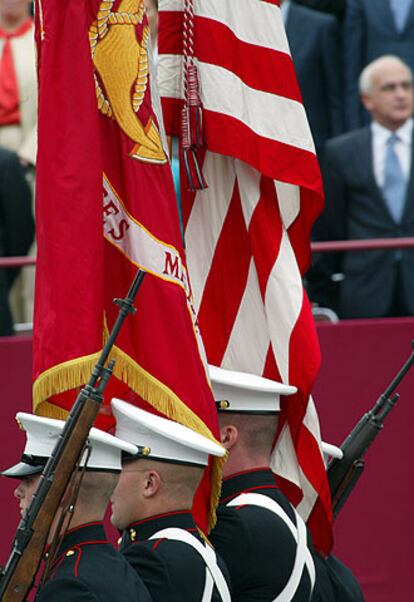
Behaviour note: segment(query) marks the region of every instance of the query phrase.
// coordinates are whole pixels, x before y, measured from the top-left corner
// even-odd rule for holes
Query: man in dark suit
[[[288,0],[284,0],[281,4],[282,15],[284,20],[292,57],[314,140],[317,152],[320,156],[326,140],[343,132],[343,114],[339,30],[337,22],[333,16],[324,14],[292,3]]]
[[[414,71],[414,0],[348,0],[344,28],[345,101],[346,124],[348,129],[354,129],[360,127],[368,121],[367,113],[363,111],[360,101],[358,87],[358,81],[359,75],[364,67],[375,59],[386,54],[393,54],[398,56],[408,64],[410,68]]]
[[[307,7],[316,10],[323,12],[330,13],[334,15],[342,22],[345,14],[346,4],[346,0],[295,0],[296,3]]]
[[[31,209],[31,192],[25,178],[24,171],[15,153],[0,147],[0,257],[15,256],[22,256],[26,254],[34,238],[34,222]],[[19,269],[0,269],[0,336],[7,336],[13,334],[13,323],[7,295],[19,271]]]
[[[197,528],[191,512],[195,493],[210,455],[224,456],[225,450],[217,443],[175,422],[142,410],[121,400],[112,399],[112,409],[117,422],[116,432],[121,438],[145,447],[148,452],[145,458],[125,462],[119,483],[111,499],[112,505],[111,520],[114,526],[123,531],[120,551],[142,579],[150,592],[153,602],[230,602],[231,596],[226,580],[226,569],[209,544],[205,542]]]
[[[326,208],[315,227],[314,236],[315,240],[331,240],[408,237],[414,236],[413,126],[412,116],[414,105],[412,72],[398,57],[385,56],[368,65],[361,74],[360,83],[362,102],[374,121],[371,125],[330,141],[326,146],[323,170],[326,200]],[[414,251],[410,249],[381,250],[347,252],[341,255],[321,256],[316,260],[309,288],[310,298],[325,306],[327,294],[332,287],[332,276],[341,273],[336,310],[341,318],[359,318],[414,315]]]

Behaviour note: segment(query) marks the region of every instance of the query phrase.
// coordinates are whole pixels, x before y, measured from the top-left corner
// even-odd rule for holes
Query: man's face
[[[19,484],[15,490],[14,495],[19,501],[20,510],[22,517],[25,510],[26,510],[30,503],[33,495],[36,490],[40,477],[40,473],[32,476],[28,476],[20,480]]]
[[[25,17],[29,15],[30,0],[0,0],[0,11],[6,18],[13,19],[20,19]]]
[[[362,99],[365,107],[372,115],[373,119],[385,127],[392,130],[397,129],[408,119],[412,116],[414,107],[413,94],[413,87],[411,75],[405,66],[394,60],[390,59],[389,61],[385,61],[377,69],[373,77],[372,88],[370,92],[363,95]]]
[[[126,528],[135,521],[140,520],[141,516],[142,492],[145,487],[145,476],[148,470],[142,460],[137,460],[124,463],[120,478],[111,498],[111,504],[112,508],[111,517],[111,523],[117,528],[121,530]]]

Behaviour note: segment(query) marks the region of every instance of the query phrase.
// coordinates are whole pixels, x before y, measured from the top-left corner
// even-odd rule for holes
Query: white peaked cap
[[[335,458],[341,460],[343,457],[343,451],[338,447],[332,444],[327,443],[323,441],[321,443],[322,451],[326,459],[330,457]]]
[[[231,412],[266,413],[272,413],[280,411],[280,395],[293,395],[297,390],[295,387],[274,381],[255,375],[242,372],[233,371],[210,365],[209,371],[214,397],[219,410]]]
[[[207,465],[209,455],[223,457],[227,451],[221,445],[176,422],[145,411],[119,399],[112,399],[113,414],[116,419],[116,435],[134,444],[148,448],[148,453],[144,455],[150,459],[169,461],[185,464]]]
[[[4,476],[19,478],[40,472],[51,454],[65,425],[64,421],[42,417],[27,413],[19,412],[15,417],[21,427],[26,433],[26,443],[21,462],[1,473]],[[135,456],[138,452],[138,448],[134,445],[95,428],[91,428],[88,438],[90,448],[89,458],[86,451],[79,465],[84,466],[87,458],[87,468],[95,470],[118,471],[122,470],[122,451]]]

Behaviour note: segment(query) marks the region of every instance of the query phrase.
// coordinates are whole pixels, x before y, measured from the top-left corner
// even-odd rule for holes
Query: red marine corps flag
[[[149,33],[142,0],[36,0],[39,88],[39,149],[37,175],[37,219],[38,253],[34,334],[34,410],[41,415],[65,417],[76,396],[76,390],[87,382],[94,364],[117,315],[112,298],[125,295],[139,266],[147,273],[137,298],[138,312],[128,318],[116,342],[112,356],[116,362],[108,393],[139,405],[146,401],[159,412],[211,438],[218,434],[216,412],[206,373],[203,347],[197,326],[181,239],[177,208],[157,94],[149,67],[151,59]],[[199,497],[206,508],[219,494],[219,466],[213,465],[213,487],[205,486]],[[107,429],[113,426],[106,399],[105,409],[98,418],[98,426]]]
[[[310,525],[317,548],[326,551],[330,550],[332,514],[329,489],[320,448],[319,422],[310,393],[319,367],[320,353],[311,310],[300,279],[310,259],[309,241],[312,224],[323,207],[322,184],[314,147],[297,83],[277,0],[161,0],[159,31],[159,82],[167,133],[181,137],[183,215],[188,263],[200,327],[209,362],[230,369],[250,372],[297,386],[299,393],[283,402],[280,427],[273,455],[273,469],[283,480],[285,490]]]

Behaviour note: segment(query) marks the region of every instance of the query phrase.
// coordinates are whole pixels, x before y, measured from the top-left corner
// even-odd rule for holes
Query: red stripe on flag
[[[310,394],[313,383],[319,371],[321,358],[319,344],[314,320],[309,302],[305,291],[303,289],[303,297],[301,311],[291,334],[290,341],[290,357],[292,358],[289,371],[290,382],[294,382],[297,387],[307,396]],[[295,419],[299,422],[300,418]]]
[[[332,523],[333,518],[332,514],[331,497],[324,464],[315,462],[315,459],[320,452],[316,440],[306,427],[302,426],[298,440],[297,447],[298,459],[303,472],[318,494],[318,498],[316,503],[308,520],[308,524],[312,532],[313,542],[317,549],[328,550],[332,548],[333,542],[332,531],[314,527],[321,524]]]
[[[322,211],[324,206],[322,193],[305,188],[301,188],[300,193],[300,204],[303,209],[288,230],[289,239],[294,250],[297,262],[302,276],[306,271],[310,265],[311,257],[309,242],[313,224]]]
[[[158,19],[158,48],[161,49],[163,54],[174,54],[183,55],[183,37],[182,33],[183,29],[183,23],[184,19],[182,11],[160,11]]]
[[[252,249],[262,296],[264,302],[268,279],[278,255],[282,238],[282,224],[278,208],[276,193],[273,180],[263,176],[260,181],[260,199],[253,214],[249,227]],[[262,244],[265,239],[267,244]]]
[[[315,154],[297,147],[273,140],[259,135],[239,120],[231,116],[207,110],[203,110],[203,114],[205,126],[206,144],[210,151],[238,158],[254,167],[263,174],[271,178],[307,187],[318,192],[322,195],[322,186],[319,168]]]
[[[175,136],[179,136],[181,132],[181,112],[183,105],[183,100],[175,98],[169,98],[161,97],[161,103],[164,121],[165,130],[168,135]]]
[[[276,380],[281,383],[282,379],[278,369],[274,355],[274,353],[271,345],[269,345],[265,363],[263,371],[263,376],[267,378]]]
[[[234,322],[247,281],[251,253],[249,240],[244,221],[239,193],[238,184],[234,188],[231,202],[216,249],[204,291],[198,317],[209,362],[215,365],[220,365],[225,352]],[[236,231],[238,236],[233,236]],[[222,307],[226,308],[224,313]]]
[[[215,20],[204,17],[196,17],[194,21],[195,29],[195,53],[199,62],[218,66],[228,70],[236,75],[247,85],[254,89],[284,97],[301,102],[302,96],[294,74],[294,67],[291,57],[287,53],[259,46],[240,40],[228,26]],[[182,42],[176,32],[182,27],[183,19],[183,13],[176,12],[162,13],[166,28],[171,28],[171,32],[160,40],[163,54],[178,55],[182,54]],[[262,65],[266,65],[265,71]]]
[[[328,509],[319,496],[315,503],[312,512],[307,521],[307,524],[312,534],[313,544],[317,550],[321,550],[327,553],[327,551],[332,549],[333,541],[332,530],[321,528],[321,525],[332,524],[332,513],[329,505]]]
[[[158,49],[161,54],[183,55],[183,29],[184,15],[183,11],[161,11],[159,12],[158,25]]]

